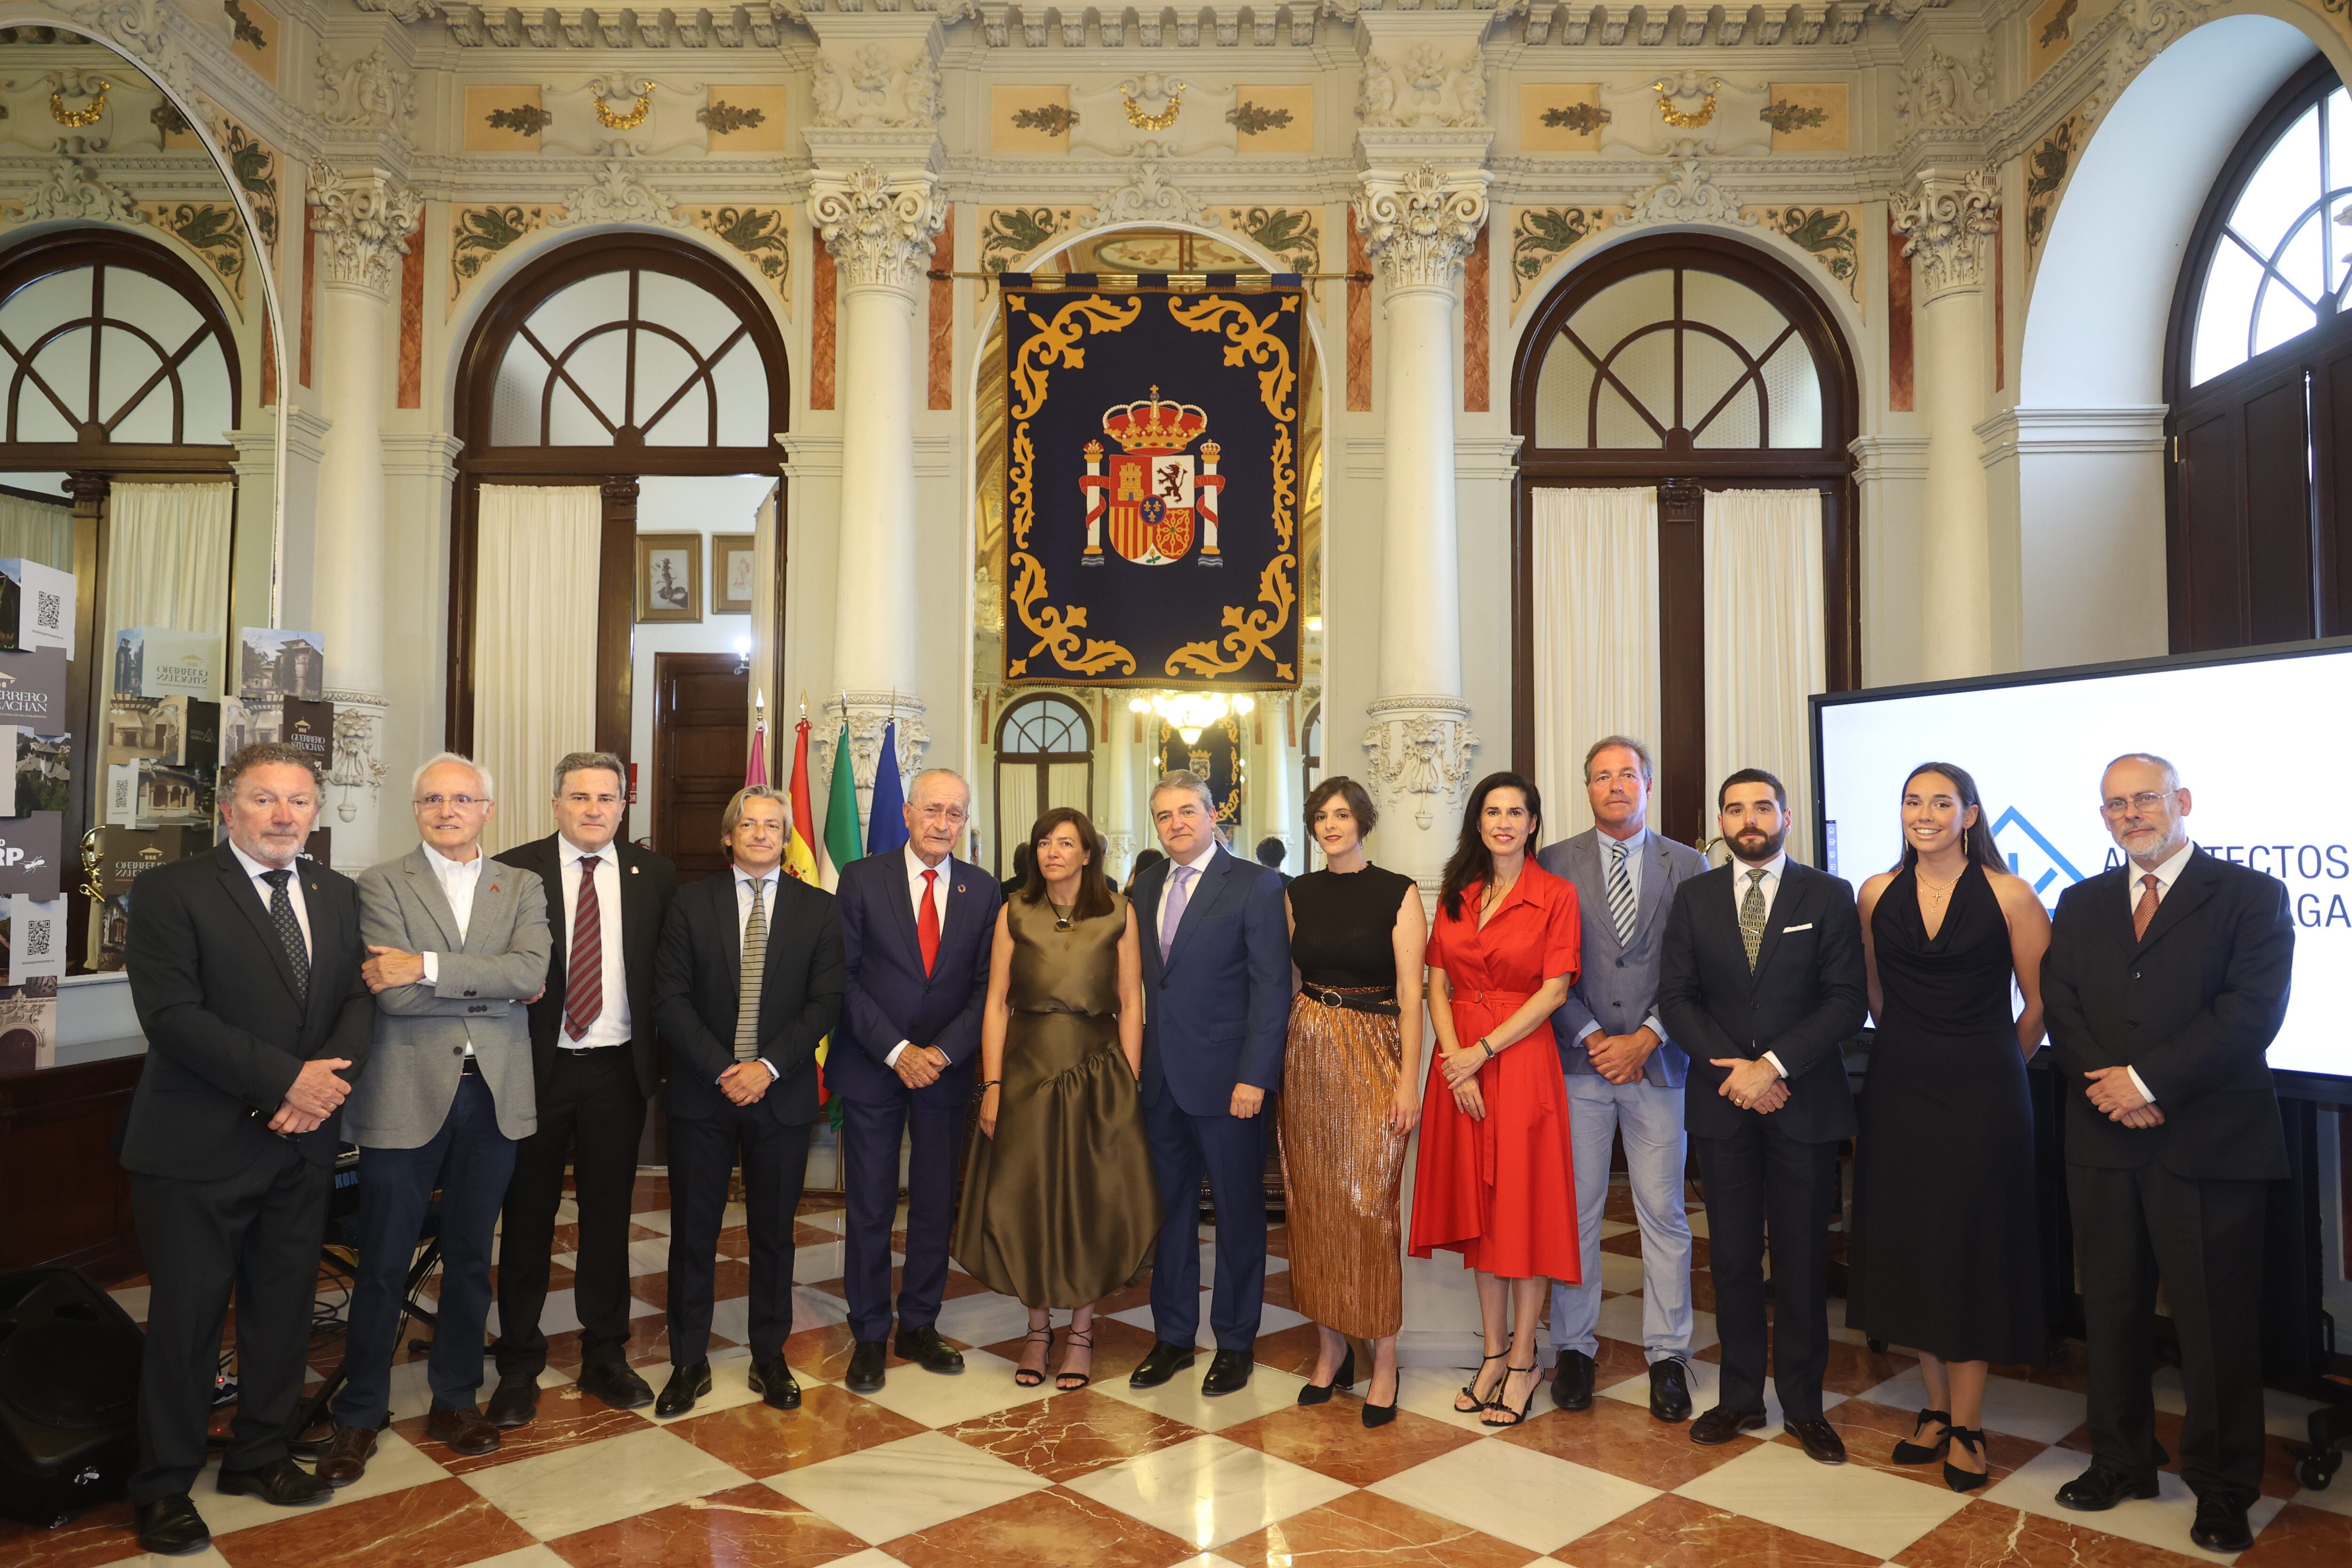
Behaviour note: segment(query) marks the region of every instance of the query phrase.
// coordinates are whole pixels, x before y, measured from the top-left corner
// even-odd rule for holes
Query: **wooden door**
[[[724,868],[727,860],[719,844],[720,820],[726,805],[742,784],[747,757],[746,718],[749,679],[732,653],[656,653],[655,661],[652,777],[643,783],[651,789],[654,848],[674,860],[682,882],[695,880]]]

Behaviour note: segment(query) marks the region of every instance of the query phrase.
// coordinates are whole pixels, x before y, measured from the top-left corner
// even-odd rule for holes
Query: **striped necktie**
[[[1742,900],[1738,919],[1748,967],[1752,974],[1757,966],[1767,918],[1766,907],[1760,889],[1766,871],[1762,868],[1752,868],[1748,872],[1748,887]]]
[[[1636,900],[1626,868],[1630,844],[1626,841],[1615,841],[1612,846],[1612,861],[1609,878],[1608,899],[1612,920],[1622,949],[1630,947],[1633,932],[1636,911]]]
[[[742,935],[737,1018],[733,1045],[736,1061],[746,1062],[759,1059],[758,1035],[761,985],[767,948],[768,923],[765,910],[764,879],[748,881],[751,900]]]

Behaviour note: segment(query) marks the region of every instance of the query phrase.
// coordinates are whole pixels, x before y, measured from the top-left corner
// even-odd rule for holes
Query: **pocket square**
[[[1784,935],[1813,929],[1813,922],[1804,922],[1800,924],[1794,924],[1783,927],[1780,932]]]

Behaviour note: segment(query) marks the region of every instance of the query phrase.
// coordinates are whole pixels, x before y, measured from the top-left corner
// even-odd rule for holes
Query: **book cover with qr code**
[[[0,649],[25,651],[52,647],[63,649],[68,658],[72,658],[75,625],[75,582],[71,573],[23,558],[0,558]]]

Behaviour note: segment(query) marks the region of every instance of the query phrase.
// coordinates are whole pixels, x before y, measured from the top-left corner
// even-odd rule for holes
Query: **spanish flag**
[[[786,873],[811,886],[818,885],[817,861],[811,837],[814,822],[808,767],[810,724],[803,712],[796,726],[796,745],[790,780],[791,835],[784,859]]]

